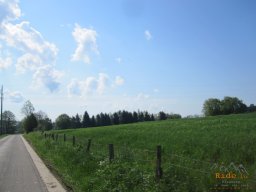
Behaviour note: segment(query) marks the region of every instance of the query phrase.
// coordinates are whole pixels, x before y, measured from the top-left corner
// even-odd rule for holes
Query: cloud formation
[[[40,87],[43,85],[47,87],[51,92],[58,90],[60,84],[60,80],[64,73],[57,70],[53,68],[49,65],[44,65],[36,70],[33,76],[33,86],[36,87]]]
[[[0,57],[0,70],[6,69],[12,65],[12,58],[9,57],[3,58]]]
[[[18,5],[18,0],[12,0],[4,1],[6,0],[1,0],[0,3],[0,24],[2,24],[4,22],[11,21],[9,20],[14,20],[20,17],[21,15],[21,11]]]
[[[98,76],[90,76],[84,79],[85,80],[72,79],[70,83],[69,83],[67,87],[69,96],[75,95],[78,96],[85,96],[93,94],[97,94],[100,95],[104,94],[107,90],[111,88],[113,84],[116,85],[121,86],[124,82],[123,78],[119,76],[116,77],[115,80],[112,80],[107,74],[103,73],[99,73]]]
[[[152,36],[149,30],[145,30],[144,34],[146,39],[149,40],[153,39],[152,38]]]
[[[76,24],[75,23],[75,27],[72,33],[73,37],[77,44],[77,47],[71,59],[73,61],[82,61],[87,64],[88,64],[91,62],[90,53],[99,54],[98,46],[96,41],[97,33],[95,30],[86,28],[82,28],[80,25]]]
[[[99,94],[103,94],[106,89],[108,85],[109,78],[106,74],[102,73],[99,73],[97,77],[92,76],[88,77],[84,80],[80,80],[74,79],[69,83],[67,87],[69,96],[75,95],[80,96],[85,96],[89,94],[97,93]]]
[[[59,85],[59,78],[61,75],[63,73],[55,69],[55,63],[58,53],[58,49],[56,45],[45,40],[41,33],[31,26],[31,24],[27,21],[17,22],[21,15],[21,10],[18,5],[19,1],[17,0],[10,0],[6,1],[0,0],[0,38],[7,46],[12,48],[20,54],[17,59],[16,68],[17,73],[25,73],[28,71],[33,72],[32,85],[43,86],[47,88],[52,92],[58,89]],[[0,59],[0,68],[6,68],[11,65],[11,61],[8,57],[7,59]]]
[[[12,91],[6,91],[5,94],[6,99],[7,99],[12,102],[15,103],[20,103],[24,101],[24,97],[23,96],[20,92],[16,91],[10,92]]]

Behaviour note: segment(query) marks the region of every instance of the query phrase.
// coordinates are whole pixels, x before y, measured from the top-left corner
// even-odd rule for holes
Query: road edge
[[[47,188],[48,192],[67,192],[65,189],[55,177],[50,171],[41,159],[36,153],[30,145],[21,134],[21,137],[25,146],[33,161],[38,171],[40,176],[45,184]]]

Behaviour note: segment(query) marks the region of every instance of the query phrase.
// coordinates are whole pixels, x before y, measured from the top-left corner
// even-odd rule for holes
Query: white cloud
[[[109,84],[109,79],[108,75],[103,73],[99,73],[98,84],[98,85],[97,89],[98,93],[103,94]]]
[[[16,71],[19,73],[24,73],[28,71],[33,73],[32,85],[35,87],[44,86],[48,88],[52,92],[58,89],[60,83],[60,79],[63,75],[63,73],[55,69],[54,67],[58,52],[58,49],[56,45],[45,40],[41,33],[31,26],[29,22],[25,21],[17,22],[14,23],[11,21],[19,19],[21,15],[21,11],[18,5],[19,1],[17,0],[10,0],[6,1],[0,0],[0,40],[3,40],[6,44],[8,46],[18,51],[21,56],[18,56],[16,66]],[[5,65],[1,64],[0,65],[6,67],[10,65],[10,59],[9,62],[5,62],[4,61]]]
[[[98,76],[90,76],[83,80],[72,79],[70,83],[67,85],[68,93],[69,96],[75,95],[78,96],[87,96],[91,94],[96,94],[100,95],[104,94],[107,90],[111,88],[111,83],[117,85],[119,82],[119,85],[123,84],[123,80],[124,81],[121,77],[117,76],[115,80],[111,80],[111,79],[107,74],[103,73],[99,73]]]
[[[14,103],[19,103],[23,102],[24,98],[22,94],[20,92],[16,91],[12,92],[10,91],[6,91],[5,94],[6,99],[7,99]]]
[[[28,70],[32,71],[36,71],[38,67],[43,66],[43,62],[39,56],[37,55],[32,55],[31,53],[27,53],[23,55],[17,59],[16,67],[16,71],[19,73],[24,73]]]
[[[90,53],[99,54],[98,47],[96,39],[97,35],[97,33],[96,31],[92,29],[82,28],[80,25],[76,24],[75,23],[75,27],[72,33],[73,37],[77,43],[77,47],[73,55],[72,56],[72,61],[82,61],[87,64],[88,64],[91,62]]]
[[[115,81],[115,85],[120,86],[124,84],[124,79],[122,77],[118,76],[116,76]]]
[[[7,44],[8,45],[26,53],[28,52],[32,54],[37,54],[41,56],[43,58],[49,60],[55,60],[58,51],[57,47],[53,44],[45,40],[44,39],[40,32],[39,32],[32,27],[31,27],[29,22],[27,21],[22,21],[21,23],[17,24],[8,23],[4,23],[2,26],[2,31],[0,35],[0,39],[4,40]]]
[[[99,72],[98,77],[88,77],[84,80],[81,80],[81,81],[73,79],[68,85],[68,92],[70,96],[73,95],[75,95],[86,96],[86,95],[94,93],[103,94],[109,85],[108,80],[109,82],[109,78],[106,74],[102,73],[100,73]]]
[[[152,36],[149,30],[145,30],[144,34],[146,39],[149,40],[153,39],[152,38]]]
[[[0,58],[0,70],[5,69],[6,69],[12,65],[12,58],[8,57],[4,58]]]
[[[33,77],[33,86],[37,88],[38,87],[44,86],[48,88],[51,92],[58,90],[60,84],[60,80],[64,73],[53,68],[53,67],[49,65],[45,65],[43,66],[38,68],[34,74]]]
[[[0,0],[0,24],[4,22],[6,22],[10,20],[14,20],[20,17],[21,15],[21,11],[18,5],[18,0]]]
[[[76,79],[72,79],[70,83],[68,84],[67,89],[68,87],[68,92],[69,96],[75,95],[80,96],[84,96],[92,93],[96,91],[98,86],[98,83],[96,78],[94,77],[88,77],[84,80],[80,80],[80,81]]]

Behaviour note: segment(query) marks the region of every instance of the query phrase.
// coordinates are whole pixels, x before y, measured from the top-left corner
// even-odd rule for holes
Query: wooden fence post
[[[89,152],[90,151],[91,143],[91,139],[88,139],[88,142],[86,152]]]
[[[75,136],[73,136],[73,146],[75,146]]]
[[[66,134],[64,134],[64,143],[66,140]]]
[[[114,145],[113,144],[109,144],[109,160],[111,163],[114,159]]]
[[[161,146],[159,145],[157,146],[156,161],[156,169],[155,176],[156,174],[156,179],[159,180],[162,178],[163,173],[161,165],[161,159],[162,161],[161,154]]]

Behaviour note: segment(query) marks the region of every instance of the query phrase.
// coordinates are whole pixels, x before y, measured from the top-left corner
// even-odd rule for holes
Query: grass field
[[[228,191],[232,189],[234,191],[256,191],[256,113],[222,116],[202,118],[171,120],[140,123],[94,128],[70,130],[51,131],[50,133],[58,134],[58,142],[51,139],[45,139],[43,134],[37,133],[32,133],[25,135],[26,139],[30,141],[38,153],[52,169],[54,169],[67,185],[77,192],[84,191],[217,191]],[[162,159],[163,177],[160,181],[156,181],[155,177],[156,145],[162,145]],[[226,173],[233,172],[238,177],[231,179],[216,179],[216,172]],[[114,144],[115,152],[115,162],[109,163],[108,159],[108,144]],[[89,138],[92,142],[90,152],[86,152],[86,146]],[[72,136],[76,136],[76,146],[72,147]],[[235,169],[233,165],[237,167],[242,164],[244,169]],[[67,141],[63,142],[63,134],[66,133]],[[222,167],[229,167],[229,170],[223,171]],[[225,180],[229,184],[221,184]],[[234,180],[239,184],[231,184]],[[245,177],[240,179],[240,175]]]

